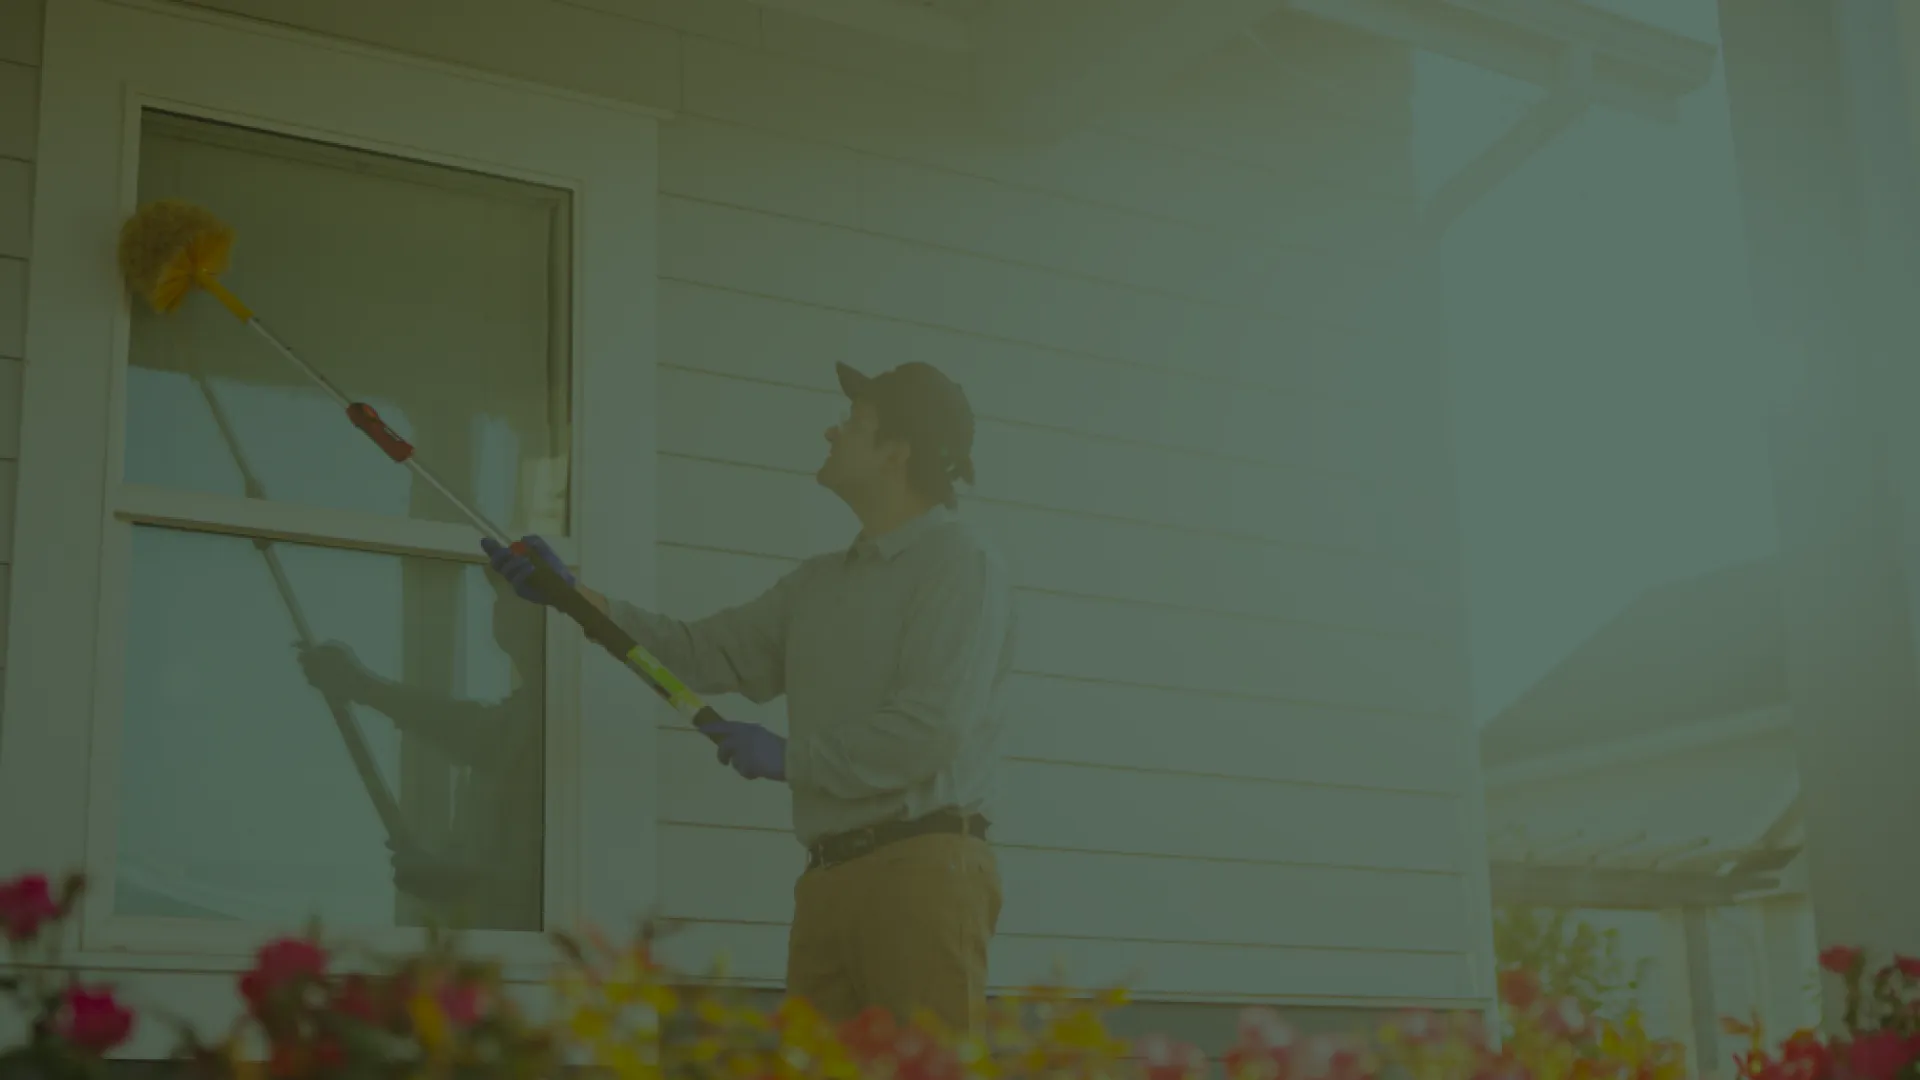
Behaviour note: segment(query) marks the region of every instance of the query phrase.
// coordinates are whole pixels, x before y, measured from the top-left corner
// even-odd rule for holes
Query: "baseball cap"
[[[870,401],[890,425],[899,429],[916,449],[929,449],[940,458],[949,475],[970,474],[974,419],[970,404],[962,388],[934,366],[921,362],[908,362],[877,375],[867,375],[842,362],[835,365],[841,388],[849,399]]]

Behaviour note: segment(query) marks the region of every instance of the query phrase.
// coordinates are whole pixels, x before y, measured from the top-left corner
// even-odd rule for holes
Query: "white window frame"
[[[154,0],[48,0],[38,163],[5,703],[0,722],[0,872],[87,870],[104,886],[113,871],[116,757],[123,658],[128,543],[134,523],[164,522],[298,539],[354,534],[353,548],[480,562],[475,531],[459,526],[120,484],[129,305],[112,260],[117,230],[135,205],[141,113],[148,107],[544,184],[572,192],[572,454],[569,539],[555,544],[600,589],[644,603],[653,599],[654,355],[658,112]],[[630,672],[584,643],[570,620],[549,611],[546,926],[628,929],[656,898],[654,697]],[[299,928],[114,917],[103,887],[70,945],[86,969],[185,973],[240,970],[263,939]],[[494,932],[467,935],[521,978],[536,978],[553,956],[541,934]],[[340,931],[377,948],[418,944],[421,931]],[[262,343],[261,364],[285,364]]]

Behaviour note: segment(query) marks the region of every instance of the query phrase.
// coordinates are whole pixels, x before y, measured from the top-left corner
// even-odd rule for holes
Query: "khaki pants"
[[[985,1021],[987,949],[1002,906],[999,876],[992,850],[982,839],[954,834],[931,834],[892,843],[851,861],[804,873],[795,886],[795,916],[790,935],[787,972],[788,994],[805,999],[831,1022],[844,1022],[872,1005],[888,1007],[903,1024],[918,1010],[929,1011],[955,1032],[979,1031]]]

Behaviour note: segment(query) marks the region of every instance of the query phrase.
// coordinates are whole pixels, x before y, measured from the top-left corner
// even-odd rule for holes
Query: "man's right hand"
[[[482,537],[481,545],[494,569],[513,586],[516,595],[530,602],[546,604],[550,601],[532,581],[535,569],[534,557],[539,558],[568,584],[577,586],[577,580],[543,538],[536,535],[526,535],[521,542],[531,551],[531,556],[519,554],[489,537]]]
[[[355,700],[363,699],[366,688],[378,679],[345,644],[330,641],[322,644],[310,645],[296,644],[297,659],[309,683],[324,694]]]

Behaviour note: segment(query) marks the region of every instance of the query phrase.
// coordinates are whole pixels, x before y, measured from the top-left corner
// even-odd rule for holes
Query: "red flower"
[[[858,1060],[868,1061],[891,1052],[898,1033],[898,1026],[891,1011],[881,1006],[871,1006],[841,1025],[838,1033],[841,1044]]]
[[[125,1042],[132,1033],[135,1015],[117,1001],[110,987],[86,988],[75,984],[62,997],[55,1026],[61,1038],[70,1044],[93,1054],[103,1054]]]
[[[1856,947],[1835,945],[1822,950],[1819,955],[1819,965],[1829,972],[1843,976],[1850,976],[1856,973],[1864,957],[1863,951]]]
[[[32,940],[45,922],[58,917],[61,913],[60,907],[53,897],[46,876],[38,874],[28,874],[0,885],[0,922],[4,922],[6,937],[15,942],[24,942]]]
[[[327,1036],[320,1039],[313,1048],[312,1059],[313,1065],[322,1070],[336,1068],[345,1063],[346,1055],[343,1046],[337,1039],[331,1036]]]
[[[1895,1031],[1879,1030],[1858,1035],[1847,1049],[1847,1062],[1850,1075],[1858,1080],[1892,1080],[1920,1055],[1920,1043],[1913,1037],[1903,1035]]]
[[[1501,1054],[1484,1059],[1477,1067],[1473,1080],[1530,1080],[1531,1074],[1529,1069],[1523,1064],[1513,1059],[1509,1053],[1503,1051]]]
[[[1832,1075],[1833,1057],[1831,1049],[1813,1032],[1801,1031],[1788,1038],[1780,1047],[1780,1059],[1777,1065],[1769,1068],[1768,1073],[1777,1080],[1821,1080]]]
[[[1499,994],[1502,1001],[1516,1009],[1523,1011],[1530,1010],[1539,999],[1541,992],[1540,982],[1532,972],[1519,968],[1512,968],[1500,973],[1498,980]]]
[[[1909,979],[1920,979],[1920,958],[1895,955],[1893,965],[1899,973]]]
[[[271,1047],[267,1067],[269,1075],[280,1078],[292,1078],[302,1076],[308,1069],[308,1057],[300,1046],[283,1042],[274,1042]]]
[[[957,1054],[944,1047],[927,1033],[914,1026],[900,1031],[894,1040],[892,1051],[897,1063],[894,1072],[895,1080],[961,1080],[963,1070]]]
[[[450,1023],[457,1028],[467,1028],[478,1022],[485,1002],[485,989],[477,983],[470,982],[444,986],[437,994],[438,1003]]]
[[[283,986],[309,979],[317,979],[325,974],[327,955],[317,944],[303,939],[283,938],[269,943],[257,951],[255,967],[243,976],[240,982],[240,991],[256,1014]]]
[[[333,1011],[369,1023],[378,1023],[379,1011],[370,982],[364,975],[354,973],[345,977],[336,989],[332,1002]]]

